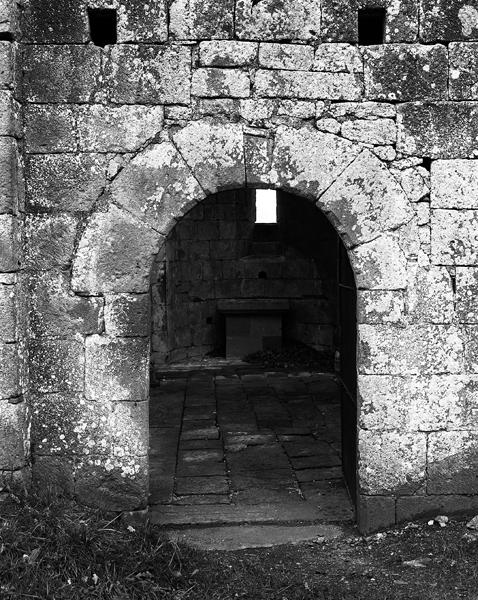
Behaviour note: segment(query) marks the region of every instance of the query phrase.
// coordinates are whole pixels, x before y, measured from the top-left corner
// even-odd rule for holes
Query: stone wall
[[[21,68],[19,60],[18,28],[16,4],[4,1],[0,5],[0,245],[0,483],[0,493],[5,489],[23,490],[29,481],[29,412],[25,398],[26,370],[24,280],[22,273],[22,240],[24,205],[21,152],[22,136],[21,111]]]
[[[457,0],[381,1],[388,13],[384,45],[357,47],[357,2],[324,0],[208,0],[93,0],[25,0],[22,28],[23,102],[26,170],[25,269],[31,287],[29,357],[35,477],[73,492],[81,499],[110,507],[135,509],[147,503],[147,420],[149,332],[145,327],[152,262],[177,221],[206,196],[229,188],[276,187],[306,198],[327,213],[347,247],[358,287],[359,481],[359,521],[363,531],[423,513],[478,508],[477,313],[474,300],[478,283],[477,229],[478,147],[478,12],[469,3]],[[102,49],[89,43],[87,5],[118,8],[118,44]],[[14,209],[2,207],[3,271],[9,274],[2,286],[14,290],[20,254]],[[5,152],[16,154],[15,101],[6,84]],[[0,400],[23,423],[20,405]],[[16,368],[14,345],[7,343],[1,350],[14,355],[6,364]],[[17,387],[3,395],[18,398]]]
[[[287,298],[290,303],[290,312],[283,317],[284,339],[302,342],[333,358],[336,314],[336,255],[337,237],[333,229],[319,211],[299,198],[282,194],[278,198],[279,221],[274,237],[278,243],[258,241],[254,228],[255,212],[253,195],[243,190],[224,192],[211,196],[192,209],[181,219],[168,236],[162,253],[158,257],[152,290],[152,351],[153,369],[164,367],[165,363],[200,357],[212,352],[221,354],[225,352],[224,318],[218,311],[218,302],[225,299],[248,298]],[[308,232],[304,222],[310,225]]]

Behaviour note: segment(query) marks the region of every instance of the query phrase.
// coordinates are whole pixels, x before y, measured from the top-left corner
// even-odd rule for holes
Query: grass
[[[83,509],[70,502],[30,502],[26,504],[20,502],[13,507],[7,502],[0,505],[0,600],[35,598],[43,600],[152,600],[156,599],[187,600],[340,600],[345,599],[366,600],[437,600],[478,599],[478,541],[463,538],[466,528],[463,521],[453,521],[444,528],[423,524],[405,527],[365,539],[355,535],[332,542],[230,552],[203,552],[168,542],[159,529],[148,526],[132,528],[118,518]],[[406,561],[419,561],[410,565]]]

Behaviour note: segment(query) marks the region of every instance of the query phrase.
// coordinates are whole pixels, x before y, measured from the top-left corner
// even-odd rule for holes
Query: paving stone
[[[343,477],[342,473],[342,469],[337,467],[325,467],[318,469],[307,469],[296,471],[296,477],[300,483],[306,483],[314,481],[327,480],[337,478],[335,479],[340,479]]]
[[[228,504],[232,503],[228,495],[214,494],[208,494],[206,495],[192,495],[176,496],[173,500],[172,504],[177,505],[191,506],[192,505],[207,505],[214,504],[212,505]]]
[[[224,462],[219,462],[216,460],[206,460],[199,462],[190,462],[184,461],[179,458],[176,470],[177,477],[200,477],[223,476],[227,475]],[[205,493],[208,493],[206,489]]]
[[[181,436],[181,440],[194,440],[215,439],[219,439],[220,432],[218,428],[213,426],[214,427],[207,427],[203,428],[191,429],[182,432]]]
[[[188,450],[211,450],[222,451],[223,443],[221,439],[201,439],[199,440],[181,440],[179,448],[184,451]]]
[[[175,491],[177,495],[206,494],[227,494],[229,490],[229,486],[225,477],[201,477],[176,477]]]
[[[293,467],[296,471],[306,469],[310,469],[326,467],[341,467],[342,462],[339,456],[331,449],[328,453],[323,453],[312,456],[304,456],[290,459]]]

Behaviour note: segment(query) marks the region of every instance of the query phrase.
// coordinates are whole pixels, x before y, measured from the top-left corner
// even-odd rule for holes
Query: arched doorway
[[[345,247],[333,226],[315,204],[285,191],[240,189],[212,194],[188,211],[168,234],[152,270],[152,359],[150,417],[150,499],[153,519],[167,526],[252,522],[336,522],[352,520],[356,494],[356,387],[356,294],[354,278]]]

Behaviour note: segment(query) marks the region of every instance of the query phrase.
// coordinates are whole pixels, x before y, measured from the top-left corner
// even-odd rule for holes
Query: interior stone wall
[[[299,341],[327,355],[332,363],[336,315],[336,261],[337,235],[324,217],[306,202],[296,197],[280,194],[278,200],[277,247],[268,256],[254,232],[255,210],[253,193],[242,190],[233,190],[208,197],[188,212],[168,235],[163,252],[159,254],[152,277],[152,370],[163,367],[165,363],[200,357],[212,352],[225,353],[224,317],[218,312],[218,302],[225,299],[246,298],[287,298],[290,303],[290,311],[283,319],[283,339]]]
[[[265,0],[150,0],[94,0],[93,5],[118,8],[118,43],[101,49],[90,42],[85,0],[24,0],[21,40],[23,131],[14,129],[13,92],[5,85],[5,145],[12,148],[23,133],[26,189],[23,275],[30,285],[28,346],[29,396],[33,417],[31,431],[35,482],[68,490],[84,501],[128,511],[146,506],[148,489],[147,434],[149,349],[148,296],[152,263],[176,221],[207,196],[228,188],[273,187],[295,193],[318,205],[333,223],[347,247],[358,287],[358,374],[359,524],[364,531],[428,513],[478,508],[477,348],[478,216],[478,21],[475,9],[463,0],[379,0],[388,12],[384,44],[366,47],[357,46],[357,1]],[[21,251],[16,232],[23,219],[2,204],[1,222],[3,287],[15,286]],[[2,372],[19,366],[13,339],[1,344]],[[2,413],[21,421],[20,409],[7,398],[20,398],[20,388],[3,392]],[[2,442],[2,456],[14,456]],[[22,452],[15,467],[25,464]]]

